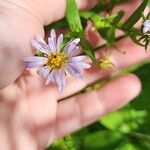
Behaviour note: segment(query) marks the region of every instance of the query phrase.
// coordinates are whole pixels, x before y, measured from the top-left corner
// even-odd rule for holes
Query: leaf
[[[131,108],[126,108],[122,109],[118,111],[112,113],[104,117],[100,120],[101,124],[108,128],[108,129],[113,130],[120,131],[124,133],[130,133],[130,132],[135,130],[139,128],[140,126],[141,125],[142,125],[147,114],[146,111],[143,110],[137,111]]]
[[[91,19],[93,23],[97,30],[102,29],[109,28],[113,27],[112,26],[109,20],[106,18],[99,15],[94,15]]]
[[[142,4],[139,6],[129,18],[123,25],[123,29],[126,31],[131,29],[137,22],[141,17],[141,15],[145,9],[147,5],[148,1],[149,0],[143,0]]]
[[[114,150],[116,146],[120,144],[121,143],[123,139],[123,135],[121,133],[108,131],[109,130],[102,130],[104,131],[95,132],[86,136],[84,139],[84,149],[87,150]]]
[[[89,55],[89,57],[95,65],[96,61],[96,60],[94,51],[90,44],[85,38],[86,37],[82,36],[80,38],[81,42],[80,40],[81,47],[82,47],[84,52],[85,52],[88,57]]]
[[[95,14],[94,12],[90,11],[83,11],[85,12],[80,12],[80,16],[85,19],[89,19],[93,17]]]
[[[118,3],[118,0],[110,0],[108,7],[108,10],[112,10],[114,6]]]
[[[144,47],[146,45],[141,44],[141,42],[139,42],[138,38],[137,40],[137,35],[135,33],[131,32],[128,34],[133,41],[137,44]]]
[[[67,0],[66,17],[69,25],[72,32],[79,32],[83,30],[80,18],[79,13],[76,2],[74,1],[76,0]]]
[[[64,28],[68,27],[68,24],[66,18],[64,18],[60,20],[49,25],[44,27],[45,32],[48,31],[52,30],[50,29],[60,28]]]
[[[114,45],[115,39],[115,28],[113,27],[111,28],[107,31],[107,35],[106,39],[109,45],[112,46]]]
[[[90,10],[98,14],[102,11],[106,10],[107,6],[106,3],[102,2],[104,1],[99,0],[99,3],[92,9]]]
[[[147,113],[147,115],[144,121],[144,123],[141,127],[140,132],[145,133],[150,135],[150,127],[149,129],[150,125],[150,93],[149,95],[150,89],[150,64],[146,64],[148,65],[145,65],[141,67],[137,70],[132,73],[134,73],[139,77],[142,83],[142,90],[140,94],[136,99],[135,97],[135,100],[131,102],[131,106],[138,111],[141,110],[145,110]]]
[[[127,142],[123,141],[115,150],[141,150],[141,149],[133,144],[134,143],[129,142],[125,141]],[[143,149],[142,148],[142,150],[143,150]]]
[[[115,25],[119,22],[120,22],[120,21],[124,15],[124,11],[119,11],[116,15],[116,16],[113,21],[114,26]]]

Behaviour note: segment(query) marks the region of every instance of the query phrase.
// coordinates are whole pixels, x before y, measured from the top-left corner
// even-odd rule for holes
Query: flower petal
[[[47,86],[51,81],[52,83],[52,81],[54,78],[55,71],[51,71],[49,74],[49,75],[45,83]]]
[[[42,52],[43,53],[48,54],[49,52],[49,46],[46,44],[42,42],[34,40],[31,40],[31,43],[33,47],[37,49],[37,50]]]
[[[44,62],[46,63],[47,62],[47,58],[45,57],[31,56],[23,58],[24,61],[29,62],[41,62],[39,61]]]
[[[50,49],[52,52],[56,52],[56,46],[55,46],[53,41],[49,36],[48,41]]]
[[[58,86],[58,91],[61,92],[62,92],[65,85],[65,76],[64,71],[60,70],[59,70],[55,72],[54,78]]]
[[[87,69],[91,68],[91,65],[83,62],[74,62],[73,61],[74,65],[78,66],[78,67],[83,69]]]
[[[38,72],[38,74],[42,76],[44,78],[46,78],[50,72],[50,69],[46,66],[42,67]]]
[[[52,29],[50,35],[50,37],[48,39],[49,46],[51,50],[51,51],[55,52],[57,50],[56,39],[56,33],[54,29]]]
[[[41,43],[46,44],[46,43],[43,38],[39,35],[37,35],[37,37],[36,35],[34,39],[36,40],[36,41]]]
[[[66,47],[65,49],[65,53],[71,56],[74,56],[78,51],[79,53],[79,47],[77,45],[80,41],[80,39],[78,38],[74,40],[69,42]]]
[[[27,69],[40,67],[45,64],[42,62],[28,62],[26,66]]]
[[[149,28],[150,26],[150,20],[146,20],[143,24],[145,27]]]
[[[75,62],[78,61],[76,62],[84,61],[87,57],[83,55],[81,56],[72,57],[70,60],[71,62]]]
[[[65,71],[63,70],[60,71],[60,76],[62,84],[62,90],[63,92],[63,88],[64,88],[66,84],[65,75]]]
[[[60,35],[59,36],[57,42],[57,52],[60,52],[63,40],[63,34],[62,34]]]
[[[68,63],[66,66],[66,68],[67,72],[73,76],[80,78],[82,78],[81,72],[80,68],[79,68],[76,66],[72,64]]]
[[[145,33],[149,31],[149,28],[145,27],[143,29],[143,33]]]
[[[69,43],[71,44],[75,44],[75,45],[79,44],[80,40],[80,38],[78,38],[74,39],[74,40]]]

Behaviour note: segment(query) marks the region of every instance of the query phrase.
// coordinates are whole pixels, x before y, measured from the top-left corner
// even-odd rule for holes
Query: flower
[[[103,59],[97,60],[97,64],[99,68],[100,67],[102,69],[108,69],[114,67],[114,64],[113,64],[108,56],[104,56],[106,57],[101,58]]]
[[[146,20],[143,24],[144,25],[143,29],[143,33],[146,33],[150,32],[150,20]]]
[[[27,64],[27,69],[33,68],[37,68],[37,70],[38,74],[42,76],[46,80],[45,84],[47,85],[51,82],[56,82],[58,86],[58,91],[62,92],[64,87],[65,87],[66,82],[65,81],[65,77],[68,73],[73,76],[75,77],[82,78],[82,70],[88,68],[90,68],[90,65],[82,61],[86,60],[86,56],[82,55],[83,56],[76,56],[79,52],[79,48],[77,45],[79,44],[80,40],[79,38],[69,41],[63,49],[62,50],[63,37],[62,33],[57,39],[56,34],[56,33],[54,29],[52,29],[50,35],[48,39],[48,44],[44,41],[42,37],[39,36],[35,37],[35,39],[31,41],[31,44],[36,48],[38,52],[42,53],[43,54],[39,56],[35,56],[25,57],[23,60],[28,63]]]

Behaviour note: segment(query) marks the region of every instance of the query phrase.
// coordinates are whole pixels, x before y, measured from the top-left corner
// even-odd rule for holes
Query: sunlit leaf
[[[66,17],[71,30],[74,32],[79,32],[83,30],[80,18],[79,13],[76,2],[75,0],[67,0],[66,16]]]
[[[115,130],[120,131],[124,133],[128,133],[132,131],[137,130],[140,126],[141,125],[142,125],[147,114],[146,111],[142,110],[138,111],[135,110],[130,108],[128,108],[118,111],[112,113],[102,118],[100,121],[104,126],[111,130]]]

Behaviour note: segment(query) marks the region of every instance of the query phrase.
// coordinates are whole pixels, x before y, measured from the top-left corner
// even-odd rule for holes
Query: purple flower
[[[143,24],[144,25],[143,29],[143,33],[145,33],[150,32],[150,20],[146,20]]]
[[[55,30],[53,29],[51,32],[50,36],[48,39],[48,44],[46,44],[44,40],[39,36],[35,37],[35,39],[31,42],[33,46],[37,49],[37,51],[42,53],[44,55],[42,56],[32,56],[24,58],[23,60],[27,62],[27,67],[28,69],[32,68],[36,68],[38,69],[37,71],[42,77],[46,79],[45,85],[46,84],[47,85],[51,82],[56,82],[58,86],[58,90],[62,93],[64,86],[65,88],[65,77],[68,73],[73,76],[75,77],[82,78],[82,70],[91,67],[90,65],[82,61],[86,60],[86,56],[76,56],[79,52],[79,48],[77,45],[79,44],[80,40],[79,38],[69,41],[63,50],[62,47],[63,37],[62,33],[57,39]]]

